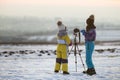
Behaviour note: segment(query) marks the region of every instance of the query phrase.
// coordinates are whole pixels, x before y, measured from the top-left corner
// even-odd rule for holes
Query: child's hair
[[[90,15],[88,19],[86,21],[87,24],[86,31],[89,31],[91,29],[95,29],[96,28],[94,24],[94,15]]]
[[[89,16],[89,18],[94,20],[94,15],[93,14]]]

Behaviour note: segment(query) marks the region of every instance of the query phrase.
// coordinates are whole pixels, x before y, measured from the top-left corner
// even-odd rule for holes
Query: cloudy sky
[[[64,18],[78,18],[80,20],[85,21],[88,17],[90,14],[94,14],[96,22],[102,21],[105,22],[110,20],[110,22],[120,24],[120,0],[0,0],[0,17],[3,16],[12,16],[23,17],[27,16],[38,17],[49,17],[55,19],[59,18],[59,17],[65,20]],[[15,30],[22,30],[20,31],[26,30],[26,31],[28,30],[28,26],[24,27],[21,28],[21,26],[17,27],[11,26],[8,24],[4,25],[6,26],[0,26],[0,30],[2,31]],[[33,31],[33,30],[35,31],[40,30],[40,27],[38,26],[35,28],[29,26],[29,32],[30,30]],[[48,27],[48,29],[50,28],[52,27]],[[3,34],[4,36],[4,33]]]
[[[117,19],[120,13],[120,0],[0,0],[0,16],[30,16],[47,17],[77,17],[84,16],[82,17],[87,16],[87,18],[89,14],[94,14],[98,17],[100,18],[102,17],[111,18],[115,18]]]

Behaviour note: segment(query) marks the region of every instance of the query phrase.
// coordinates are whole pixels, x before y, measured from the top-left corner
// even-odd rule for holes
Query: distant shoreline
[[[48,42],[0,42],[0,45],[17,45],[21,44],[26,45],[56,45],[58,43]],[[117,40],[113,41],[96,41],[95,44],[98,45],[110,44],[115,45],[120,45],[120,40]],[[81,42],[80,45],[83,45],[84,43],[85,42]]]

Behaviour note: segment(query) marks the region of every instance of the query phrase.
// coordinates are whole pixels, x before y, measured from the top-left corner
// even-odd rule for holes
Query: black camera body
[[[80,34],[80,29],[76,28],[73,30],[75,36],[76,38],[78,34],[79,42],[79,44],[81,39]]]
[[[76,27],[73,31],[75,32],[73,33],[77,33],[81,31],[77,28]]]

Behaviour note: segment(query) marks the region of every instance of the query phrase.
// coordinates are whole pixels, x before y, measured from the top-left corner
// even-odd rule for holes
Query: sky
[[[46,17],[88,17],[88,15],[93,14],[95,14],[97,17],[102,18],[100,17],[119,19],[119,17],[118,17],[120,13],[120,0],[0,0],[0,16],[29,16]]]
[[[113,22],[112,23],[120,24],[120,0],[0,0],[0,18],[5,16],[20,17],[27,17],[25,16],[32,17],[45,17],[50,18],[48,17],[55,19],[59,19],[59,18],[63,20],[64,21],[66,17],[69,21],[69,17],[71,20],[75,20],[70,18],[78,18],[81,22],[85,21],[88,17],[89,15],[94,14],[95,16],[95,20],[96,22],[100,22],[100,21],[104,22],[108,21],[109,23]],[[3,30],[3,29],[7,30],[12,29],[13,31],[13,26],[10,27],[9,25],[5,26],[0,26],[0,29]],[[27,29],[27,27],[24,28],[20,30]],[[35,29],[39,29],[39,26],[38,28]],[[33,30],[33,28],[30,29]],[[18,29],[19,31],[19,28]]]

